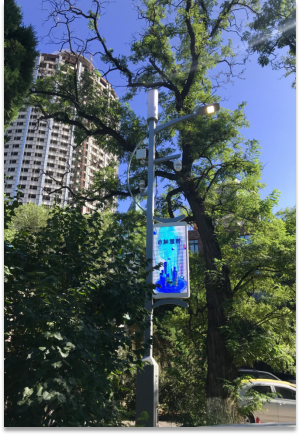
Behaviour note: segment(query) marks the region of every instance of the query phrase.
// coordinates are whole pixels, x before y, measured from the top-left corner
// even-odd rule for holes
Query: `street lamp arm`
[[[172,170],[174,169],[173,162],[171,161],[165,161],[164,163],[164,167],[165,165],[168,169]],[[161,154],[156,151],[155,154],[155,156],[156,160],[161,158]]]
[[[183,121],[185,121],[198,115],[197,113],[192,113],[176,119],[170,121],[161,125],[157,126],[155,130],[155,134],[157,134],[163,130],[168,128],[174,125]]]
[[[181,153],[167,156],[160,158],[156,158],[154,161],[155,164],[162,163],[168,161],[177,159],[181,157]]]
[[[187,120],[196,116],[198,116],[212,114],[220,109],[220,105],[218,103],[214,103],[214,104],[205,105],[200,107],[195,113],[189,114],[179,118],[177,118],[161,125],[157,126],[155,130],[155,134],[157,134],[163,130],[172,126],[176,124]]]

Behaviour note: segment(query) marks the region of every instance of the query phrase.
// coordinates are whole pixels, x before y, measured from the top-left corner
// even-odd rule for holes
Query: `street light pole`
[[[152,355],[152,346],[150,343],[153,333],[153,319],[152,298],[147,296],[145,306],[148,311],[146,318],[145,342],[147,345],[143,361],[148,363],[142,370],[137,372],[136,405],[136,424],[148,427],[158,427],[158,384],[159,380],[158,371],[158,365],[155,361]],[[148,110],[147,117],[149,128],[148,168],[148,174],[147,209],[146,214],[147,218],[146,241],[146,258],[148,261],[148,268],[147,283],[152,283],[153,235],[154,205],[154,190],[155,132],[156,124],[158,120],[158,90],[155,89],[148,92]]]
[[[145,306],[148,312],[146,319],[147,326],[145,332],[145,342],[147,346],[143,360],[146,364],[142,369],[137,371],[136,400],[136,425],[148,427],[158,427],[159,376],[158,369],[158,365],[154,359],[152,353],[153,352],[151,342],[153,334],[153,309],[161,304],[173,304],[188,307],[179,299],[165,299],[160,302],[153,305],[153,298],[147,296]],[[217,103],[200,107],[195,113],[186,115],[155,127],[158,120],[158,89],[153,89],[148,92],[148,102],[147,119],[149,128],[148,171],[147,206],[146,215],[147,219],[146,252],[146,258],[148,261],[148,268],[147,283],[152,283],[153,241],[154,209],[154,184],[155,164],[178,158],[180,154],[155,159],[155,135],[165,129],[173,125],[187,120],[199,115],[204,115],[211,114],[219,110],[219,104]],[[127,178],[129,191],[131,193],[129,181],[130,165],[133,155],[137,149],[140,142],[133,151],[129,162]],[[181,220],[183,216],[172,219],[166,219],[168,222]],[[165,220],[156,218],[157,221]]]

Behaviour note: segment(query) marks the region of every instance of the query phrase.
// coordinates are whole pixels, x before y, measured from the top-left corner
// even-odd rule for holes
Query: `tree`
[[[122,100],[114,102],[105,118],[103,110],[108,107],[108,97],[105,93],[95,98],[94,86],[86,72],[79,84],[75,79],[78,72],[69,70],[64,76],[56,75],[39,81],[32,92],[31,103],[41,110],[41,120],[53,118],[75,126],[79,144],[85,137],[94,136],[100,146],[119,154],[121,162],[127,158],[146,131],[146,121],[134,115],[127,102],[141,90],[159,88],[162,108],[161,121],[193,112],[199,105],[219,100],[218,95],[213,96],[221,81],[221,74],[215,77],[210,73],[213,68],[225,65],[228,69],[220,71],[227,80],[234,75],[235,57],[231,47],[231,41],[224,41],[226,31],[238,32],[238,26],[234,19],[238,9],[242,8],[251,13],[259,12],[259,1],[233,1],[222,2],[183,0],[175,4],[169,0],[144,0],[138,10],[139,18],[144,20],[145,26],[142,32],[131,44],[131,56],[117,55],[110,49],[101,33],[99,22],[102,9],[101,1],[93,1],[94,11],[86,11],[70,0],[59,2],[51,0],[53,18],[63,17],[69,31],[74,19],[86,19],[93,34],[78,50],[81,54],[89,53],[88,44],[98,44],[94,51],[100,54],[104,68],[103,74],[107,79],[112,71],[118,71],[126,84],[128,92]],[[157,167],[156,176],[163,179],[169,187],[164,203],[164,212],[173,217],[175,211],[181,208],[187,212],[187,222],[197,224],[204,248],[206,303],[208,324],[206,338],[207,360],[207,379],[206,390],[208,398],[225,398],[229,395],[223,388],[222,380],[233,380],[236,375],[236,364],[229,346],[226,327],[233,322],[228,317],[235,292],[231,277],[230,260],[223,255],[221,243],[218,237],[218,223],[227,215],[238,218],[236,199],[246,193],[254,193],[254,205],[251,194],[244,210],[239,209],[239,216],[246,221],[246,227],[259,223],[261,215],[275,204],[275,193],[261,201],[257,194],[264,185],[259,182],[261,166],[258,157],[259,144],[255,141],[246,141],[240,134],[240,129],[248,126],[242,105],[233,112],[223,109],[216,115],[196,119],[177,126],[178,137],[172,129],[157,137],[157,158],[164,156],[175,150],[182,152],[182,171],[176,173],[173,169],[173,164],[170,160]],[[128,196],[127,188],[118,181],[113,183],[102,179],[101,185],[93,187],[106,199],[116,195]],[[130,181],[138,193],[138,180],[146,173],[135,164]],[[73,53],[73,40],[63,38],[61,42],[62,48],[68,43]],[[80,195],[82,199],[89,198],[91,190]],[[172,141],[169,147],[163,147],[168,140]],[[235,232],[239,227],[233,218]]]
[[[264,3],[261,11],[253,22],[250,24],[251,32],[246,32],[243,39],[248,40],[250,52],[259,54],[258,61],[261,66],[265,66],[271,64],[274,69],[284,68],[287,76],[291,74],[296,74],[296,2],[293,0],[269,0]],[[288,54],[279,58],[277,51],[284,48],[288,48]],[[295,80],[292,85],[295,87]]]
[[[126,235],[130,225],[125,229],[120,218],[107,224],[103,232],[101,215],[97,212],[89,216],[81,215],[81,207],[75,208],[54,206],[46,226],[34,234],[20,230],[9,244],[5,245],[6,274],[5,279],[5,426],[79,427],[110,426],[122,426],[122,404],[115,397],[116,388],[124,376],[133,372],[136,366],[141,366],[143,348],[133,350],[133,344],[141,335],[145,315],[144,304],[145,293],[151,292],[145,282],[144,267],[140,260],[133,237]],[[133,323],[137,327],[132,333],[128,329]]]
[[[280,210],[276,215],[277,217],[282,219],[284,221],[286,228],[287,232],[292,235],[297,233],[296,232],[296,207],[292,207],[294,208],[285,208],[285,210]]]
[[[235,236],[229,237],[229,226],[225,226],[225,222],[220,223],[218,235],[224,257],[231,270],[231,280],[233,284],[233,303],[226,308],[227,322],[223,329],[227,338],[227,345],[237,367],[246,366],[255,367],[258,361],[268,364],[274,372],[296,374],[296,322],[295,318],[296,290],[295,272],[296,238],[294,208],[262,219],[247,238],[236,233],[236,242],[234,246]],[[204,378],[207,368],[206,335],[207,327],[207,312],[205,284],[203,279],[205,275],[204,256],[200,254],[191,256],[191,295],[188,311],[181,308],[163,312],[156,319],[155,350],[157,362],[162,366],[161,379],[160,401],[166,413],[173,414],[175,419],[187,426],[201,426],[219,423],[231,423],[231,415],[223,417],[221,409],[218,415],[205,414],[205,393]],[[239,196],[239,202],[243,204],[246,200]]]
[[[35,60],[38,54],[36,50],[37,40],[35,33],[31,25],[27,27],[22,24],[22,17],[21,8],[17,6],[14,0],[5,0],[4,5],[4,123],[6,128],[16,116],[23,103],[24,98],[29,89],[33,79]]]
[[[42,206],[38,206],[33,203],[28,203],[26,204],[20,204],[18,208],[14,212],[14,216],[10,222],[9,227],[9,231],[14,232],[26,231],[31,233],[35,233],[41,228],[46,226],[50,210],[46,207]]]

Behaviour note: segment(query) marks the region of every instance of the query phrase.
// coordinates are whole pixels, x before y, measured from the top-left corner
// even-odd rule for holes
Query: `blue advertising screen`
[[[189,274],[188,259],[187,236],[187,223],[176,223],[172,225],[160,224],[154,225],[153,240],[153,267],[162,262],[160,269],[153,271],[153,282],[156,286],[154,293],[154,298],[175,297],[189,297]]]

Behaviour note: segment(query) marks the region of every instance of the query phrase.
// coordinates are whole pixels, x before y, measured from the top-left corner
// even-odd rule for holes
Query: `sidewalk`
[[[160,421],[159,422],[159,427],[169,428],[170,427],[178,427],[181,425],[172,422]],[[129,421],[131,422],[123,422],[129,427],[135,427],[135,422],[133,421]]]
[[[169,422],[159,421],[159,427],[180,427],[180,424],[172,423],[174,422]]]

